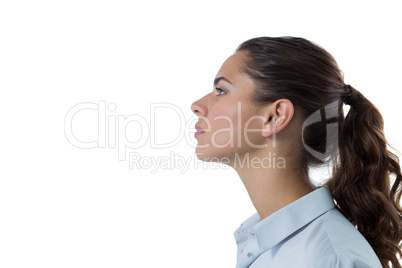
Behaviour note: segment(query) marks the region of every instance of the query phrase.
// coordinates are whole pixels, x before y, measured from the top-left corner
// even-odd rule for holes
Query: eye
[[[216,88],[216,91],[218,91],[218,95],[215,96],[218,96],[226,94],[226,91],[223,90],[219,88]]]

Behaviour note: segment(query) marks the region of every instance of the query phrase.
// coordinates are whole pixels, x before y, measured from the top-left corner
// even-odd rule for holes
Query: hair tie
[[[356,106],[360,104],[365,101],[365,99],[364,95],[350,85],[348,84],[344,84],[343,88],[344,92],[343,92],[341,97],[344,104],[346,104],[350,106]]]
[[[343,88],[344,92],[342,94],[342,100],[345,104],[350,105],[351,105],[352,101],[352,96],[354,96],[356,92],[356,91],[352,86],[348,84],[344,84]]]

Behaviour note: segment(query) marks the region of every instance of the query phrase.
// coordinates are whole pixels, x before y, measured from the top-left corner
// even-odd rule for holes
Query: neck
[[[261,220],[312,191],[316,188],[309,182],[308,178],[300,172],[300,166],[295,161],[291,161],[285,157],[281,157],[272,152],[269,153],[265,152],[265,158],[261,155],[261,152],[257,154],[239,157],[239,163],[243,163],[243,165],[238,164],[232,166],[237,172],[246,188],[251,200],[259,215]],[[268,164],[271,160],[271,165]],[[277,159],[271,159],[275,157]],[[265,159],[263,162],[261,159]]]

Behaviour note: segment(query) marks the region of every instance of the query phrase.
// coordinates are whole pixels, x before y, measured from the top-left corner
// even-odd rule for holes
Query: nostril
[[[205,114],[208,108],[204,105],[206,104],[201,101],[202,100],[195,101],[197,102],[192,103],[191,108],[192,112],[198,116],[203,115],[205,116]]]
[[[196,113],[200,113],[199,108],[199,106],[198,108],[194,102],[191,106],[191,111],[192,109],[193,113],[198,114]]]

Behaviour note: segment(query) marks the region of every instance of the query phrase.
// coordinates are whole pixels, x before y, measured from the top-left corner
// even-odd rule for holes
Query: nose
[[[191,109],[193,112],[195,114],[199,116],[206,116],[207,108],[205,104],[205,97],[207,96],[204,96],[204,97],[196,101],[191,105]]]

